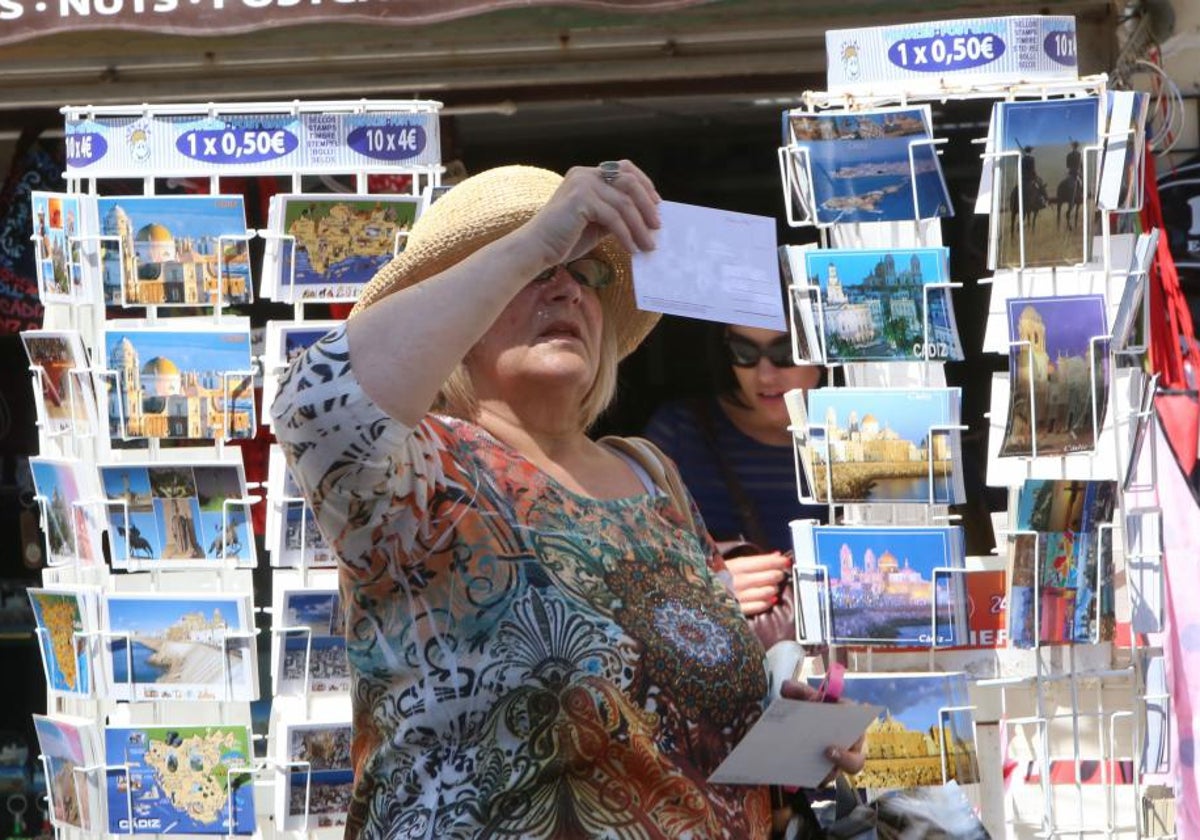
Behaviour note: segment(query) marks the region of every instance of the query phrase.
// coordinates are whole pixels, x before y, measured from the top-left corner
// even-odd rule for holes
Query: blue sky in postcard
[[[1077,140],[1086,145],[1094,143],[1097,135],[1098,100],[1094,98],[1083,99],[1001,103],[1003,127],[1002,149],[1013,150],[1023,146],[1034,146],[1035,152],[1040,145],[1066,145],[1072,140]]]
[[[158,223],[167,228],[175,238],[186,237],[190,238],[213,237],[224,234],[244,234],[246,230],[244,205],[241,196],[123,196],[98,198],[99,217],[102,221],[114,206],[120,207],[129,217],[135,233],[147,224]]]
[[[912,569],[919,571],[926,580],[932,580],[932,569],[952,565],[947,531],[936,529],[863,529],[837,527],[833,528],[819,528],[813,533],[817,544],[818,560],[829,567],[834,578],[838,577],[840,549],[844,545],[848,546],[857,566],[861,569],[866,550],[871,549],[877,558],[886,551],[891,552],[903,566],[907,559]]]
[[[129,337],[139,355],[141,365],[158,355],[173,362],[183,371],[241,371],[250,369],[250,342],[248,332],[168,331],[111,330],[106,335],[106,356],[125,337]]]
[[[838,425],[845,428],[849,414],[852,410],[857,412],[860,423],[870,414],[879,422],[881,428],[890,428],[906,440],[918,442],[927,436],[930,426],[950,423],[949,402],[952,390],[907,391],[880,389],[827,388],[809,391],[809,415],[813,424],[824,424],[827,406],[835,407]]]
[[[108,612],[111,626],[122,631],[153,633],[163,630],[177,623],[184,614],[201,612],[210,621],[215,610],[219,610],[223,619],[232,630],[240,629],[239,601],[234,599],[208,599],[202,598],[173,600],[139,599],[124,599],[114,596],[108,596]]]
[[[867,250],[844,250],[822,249],[805,253],[808,278],[818,277],[822,290],[827,287],[829,267],[831,263],[836,265],[838,276],[843,286],[858,285],[866,278],[873,275],[876,266],[890,254],[894,259],[897,272],[909,271],[911,259],[914,255],[918,257],[921,272],[925,283],[943,282],[945,278],[942,271],[945,249],[932,248],[925,249]]]
[[[1060,355],[1081,356],[1087,354],[1090,338],[1107,335],[1107,326],[1103,295],[1083,295],[1058,298],[1018,298],[1009,300],[1009,329],[1014,341],[1018,333],[1017,324],[1026,307],[1031,306],[1039,313],[1045,326],[1046,350],[1051,362]]]

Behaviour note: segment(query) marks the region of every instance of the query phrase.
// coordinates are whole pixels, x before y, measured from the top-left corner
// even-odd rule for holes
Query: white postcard
[[[633,271],[637,304],[639,309],[686,317],[783,331],[787,329],[780,282],[774,218],[664,201],[657,206],[663,226],[656,232],[656,250],[633,255]]]

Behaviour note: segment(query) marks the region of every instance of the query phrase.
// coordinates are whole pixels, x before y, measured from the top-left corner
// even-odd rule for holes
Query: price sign
[[[890,45],[887,58],[897,67],[920,72],[946,72],[980,67],[998,60],[1004,53],[1006,48],[1003,40],[998,34],[984,34],[946,35],[902,40]]]
[[[425,128],[421,125],[409,123],[391,124],[391,123],[355,127],[348,135],[347,142],[351,149],[372,159],[386,161],[399,161],[412,159],[420,155],[426,148],[427,140]]]
[[[103,158],[108,148],[107,142],[102,134],[94,131],[71,131],[66,134],[65,139],[66,159],[69,167],[83,168]]]
[[[1054,61],[1065,66],[1074,67],[1077,63],[1076,37],[1073,31],[1056,30],[1049,33],[1044,40],[1043,48],[1046,54]]]
[[[293,152],[299,144],[298,138],[288,130],[280,128],[265,129],[233,126],[219,129],[192,129],[184,132],[176,139],[176,147],[180,153],[193,160],[214,164],[255,164],[279,159]]]

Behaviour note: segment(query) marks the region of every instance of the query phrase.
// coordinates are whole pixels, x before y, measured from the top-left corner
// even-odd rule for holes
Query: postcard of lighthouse
[[[135,593],[110,593],[103,600],[102,619],[106,632],[105,672],[115,700],[183,700],[248,701],[258,698],[256,646],[247,595],[199,595]]]
[[[244,473],[241,461],[226,463],[175,463],[163,461],[148,463],[124,462],[99,466],[101,483],[106,503],[114,568],[211,568],[218,564],[252,568],[256,562]]]
[[[875,527],[817,526],[812,529],[816,563],[827,570],[830,640],[832,644],[911,647],[952,646],[966,641],[967,604],[963,574],[947,570],[962,570],[965,553],[961,527]]]
[[[1094,449],[1099,431],[1103,427],[1108,401],[1109,378],[1107,317],[1103,295],[1082,295],[1051,298],[1013,298],[1008,301],[1010,346],[1009,374],[1012,385],[1006,429],[999,457],[1027,456],[1032,457],[1057,456]]]
[[[953,215],[953,208],[931,134],[929,105],[846,112],[787,112],[785,142],[792,159],[802,205],[816,224],[826,224],[930,219]]]
[[[244,201],[241,195],[148,196],[107,196],[96,199],[101,232],[101,266],[105,304],[124,306],[226,306],[250,303],[253,295]]]
[[[154,326],[135,320],[107,321],[102,345],[105,355],[101,379],[107,387],[107,411],[110,433],[114,439],[155,438],[218,440],[249,438],[255,434],[254,394],[249,321],[242,318],[221,319],[226,326],[214,326],[211,320],[174,318]]]

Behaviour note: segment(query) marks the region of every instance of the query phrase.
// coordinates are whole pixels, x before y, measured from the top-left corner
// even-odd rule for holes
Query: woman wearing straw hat
[[[472,177],[447,192],[414,224],[404,252],[370,281],[348,321],[300,356],[285,378],[273,410],[278,438],[325,535],[338,552],[353,684],[355,781],[347,838],[586,837],[766,837],[772,823],[766,787],[710,785],[707,778],[760,715],[768,692],[763,651],[738,610],[714,548],[693,514],[662,489],[671,469],[584,434],[614,393],[617,362],[643,340],[658,316],[636,310],[629,252],[652,249],[659,197],[645,173],[625,160],[558,174],[526,167],[503,167]]]

